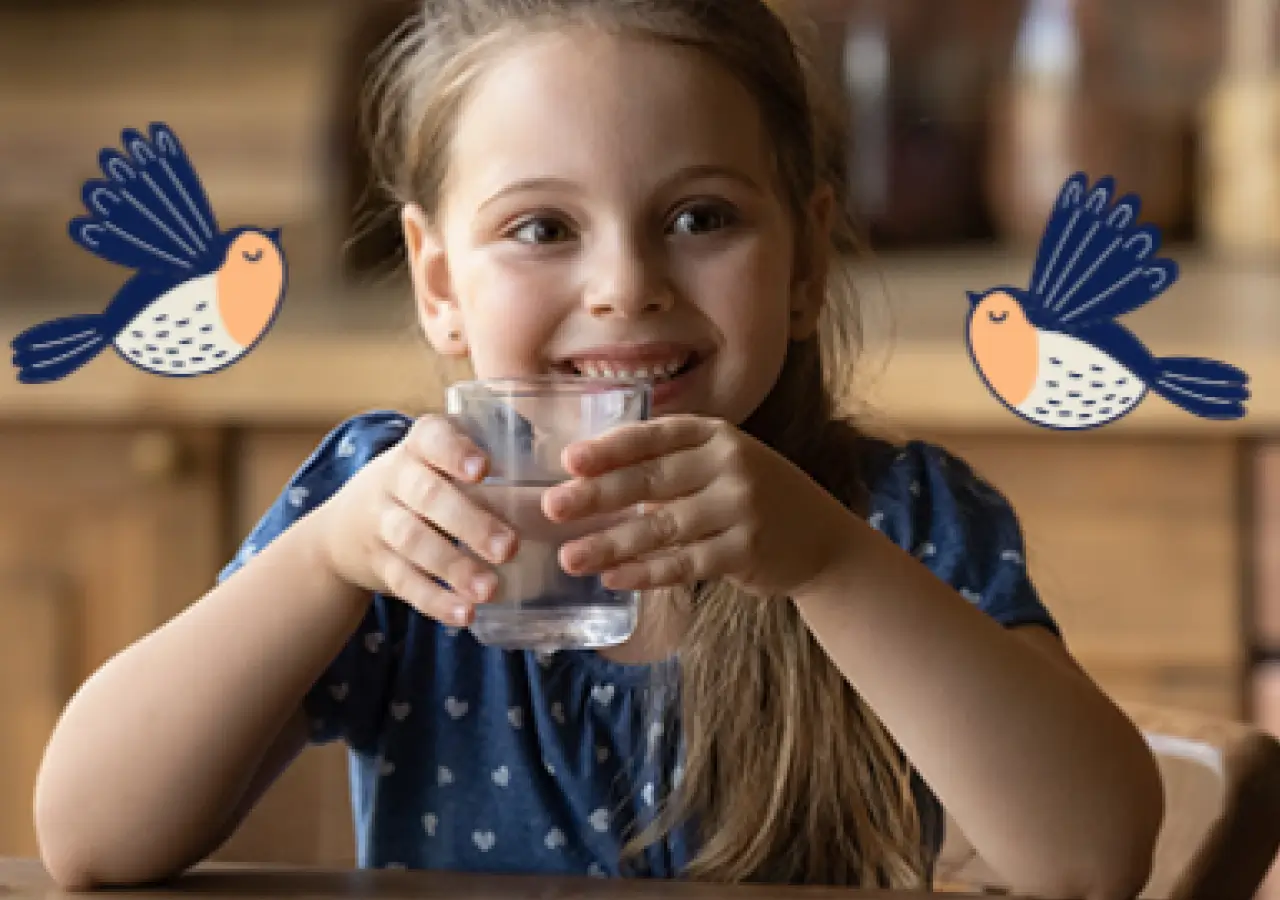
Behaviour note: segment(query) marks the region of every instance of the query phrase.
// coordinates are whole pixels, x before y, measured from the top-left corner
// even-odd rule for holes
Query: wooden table
[[[374,898],[381,900],[567,900],[759,900],[917,900],[940,895],[817,887],[777,887],[761,885],[742,885],[729,888],[715,885],[651,880],[602,880],[583,877],[544,877],[379,870],[332,870],[279,867],[244,867],[224,864],[201,866],[167,885],[135,890],[110,890],[117,898],[175,898],[196,894],[207,900],[222,898]],[[31,898],[64,896],[36,860],[0,857],[0,900],[27,900]],[[949,893],[945,897],[974,900],[980,895]]]

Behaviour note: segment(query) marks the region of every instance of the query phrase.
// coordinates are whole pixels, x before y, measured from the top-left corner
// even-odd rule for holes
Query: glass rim
[[[615,392],[650,395],[652,391],[652,382],[646,379],[618,377],[546,374],[527,376],[509,376],[466,380],[453,383],[446,388],[447,394],[469,394],[479,392],[509,396],[529,396],[549,394],[585,395]]]

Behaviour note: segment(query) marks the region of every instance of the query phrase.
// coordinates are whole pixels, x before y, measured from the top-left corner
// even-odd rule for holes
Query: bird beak
[[[976,292],[967,292],[967,297],[971,307],[975,306],[981,301],[983,294]]]

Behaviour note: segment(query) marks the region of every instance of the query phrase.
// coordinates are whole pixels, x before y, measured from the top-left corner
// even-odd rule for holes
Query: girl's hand
[[[482,480],[488,463],[484,453],[444,417],[431,415],[419,418],[400,443],[375,457],[313,513],[323,518],[319,533],[323,558],[337,576],[366,590],[392,594],[432,618],[455,625],[469,624],[473,604],[490,599],[498,584],[496,574],[484,561],[500,565],[513,555],[518,537],[509,525],[464,495],[465,485]],[[451,591],[432,580],[433,575],[452,587]]]
[[[848,546],[850,528],[857,520],[827,492],[784,457],[726,422],[693,416],[672,416],[616,428],[602,436],[571,445],[564,450],[564,466],[575,478],[545,491],[542,510],[551,520],[560,522],[619,511],[642,504],[645,514],[561,546],[559,563],[570,575],[600,574],[605,587],[617,590],[687,585],[703,580],[723,577],[760,596],[790,595],[821,573]]]

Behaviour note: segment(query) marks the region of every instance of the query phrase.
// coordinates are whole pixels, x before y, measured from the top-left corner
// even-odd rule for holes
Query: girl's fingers
[[[600,436],[574,443],[565,448],[563,461],[568,471],[577,476],[587,477],[646,460],[699,446],[715,435],[715,420],[689,416],[670,416],[638,423],[618,426]]]
[[[487,466],[487,455],[468,437],[446,418],[429,414],[417,420],[401,444],[409,454],[429,466],[453,478],[468,482],[478,481],[485,473]]]
[[[469,624],[472,616],[472,605],[457,594],[449,590],[398,552],[385,544],[379,544],[374,553],[373,565],[390,592],[396,597],[415,608],[424,615],[441,622],[462,626]]]
[[[447,582],[457,595],[475,602],[486,602],[497,587],[497,575],[464,551],[414,511],[394,502],[387,503],[380,517],[378,536],[383,544],[409,566],[421,572],[424,578],[435,575]],[[390,576],[404,580],[409,577],[399,566],[393,564]],[[383,580],[390,586],[389,573],[383,572]]]
[[[713,460],[696,448],[678,451],[669,455],[648,459],[592,477],[574,479],[548,489],[543,496],[543,513],[555,522],[587,516],[618,511],[643,503],[667,503],[700,491],[716,477]]]
[[[694,543],[665,548],[639,559],[619,565],[601,573],[601,583],[609,590],[642,590],[686,586],[717,577],[725,571],[737,571],[742,568],[743,554],[735,541],[733,532],[725,532]]]
[[[697,543],[727,530],[735,524],[734,517],[726,506],[709,502],[700,494],[676,502],[654,507],[642,515],[627,518],[620,523],[602,531],[565,543],[560,549],[560,563],[568,574],[583,575],[601,572],[644,557],[651,554]]]
[[[390,492],[396,502],[419,517],[469,547],[478,555],[496,565],[506,562],[515,548],[517,537],[513,529],[500,519],[468,498],[458,487],[445,476],[419,461],[408,457],[391,478]]]

